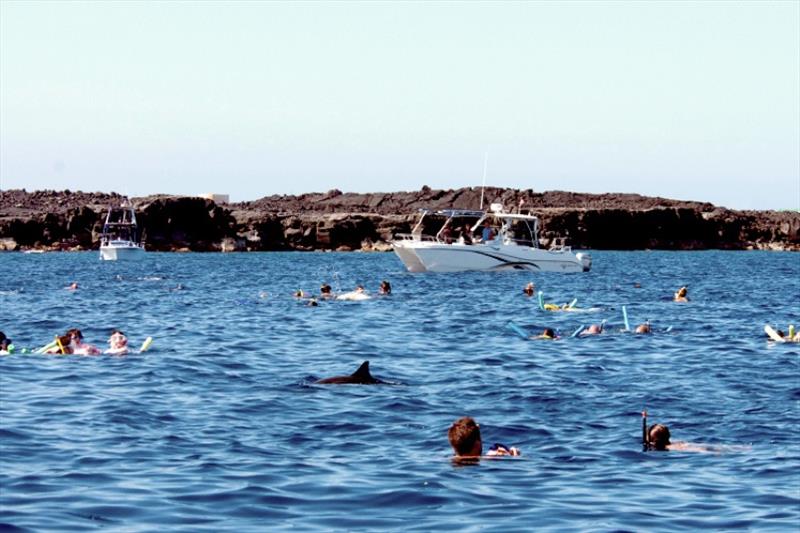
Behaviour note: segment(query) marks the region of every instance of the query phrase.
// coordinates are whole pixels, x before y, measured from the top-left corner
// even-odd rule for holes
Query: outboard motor
[[[591,268],[592,260],[590,254],[586,253],[576,253],[576,257],[580,262],[582,266],[584,272],[588,272]]]

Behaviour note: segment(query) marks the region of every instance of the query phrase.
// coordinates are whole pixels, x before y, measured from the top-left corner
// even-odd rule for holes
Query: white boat
[[[139,239],[138,228],[134,209],[126,199],[119,207],[110,207],[108,211],[101,236],[100,249],[100,260],[119,260],[138,259],[144,256],[145,250]]]
[[[502,204],[492,204],[490,212],[458,210],[422,211],[422,216],[410,234],[398,234],[391,243],[394,251],[410,272],[446,272],[512,270],[523,270],[545,272],[585,272],[590,270],[592,261],[589,253],[573,253],[569,246],[559,246],[546,250],[539,247],[538,236],[538,218],[529,214],[503,212]],[[447,219],[435,235],[424,235],[425,222],[430,216]],[[488,227],[487,239],[475,238],[475,231],[483,226]],[[452,232],[461,229],[461,235],[455,239]]]

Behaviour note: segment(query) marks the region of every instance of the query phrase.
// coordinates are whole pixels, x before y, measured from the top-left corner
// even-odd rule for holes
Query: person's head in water
[[[587,335],[594,335],[601,334],[602,330],[601,326],[596,324],[591,324],[587,329],[585,333]]]
[[[73,347],[71,343],[73,338],[69,332],[62,336],[57,337],[57,343],[55,347],[47,351],[47,353],[65,354],[72,354],[74,351]]]
[[[534,294],[535,290],[535,286],[533,282],[529,282],[523,290],[524,294],[528,296],[532,296]]]
[[[320,292],[323,296],[332,294],[332,290],[330,285],[326,283],[323,283],[320,288]]]
[[[648,334],[652,332],[649,322],[647,322],[637,326],[635,330],[635,333],[640,334]]]
[[[119,330],[115,329],[111,333],[109,340],[108,339],[109,348],[113,350],[121,350],[127,347],[128,342],[127,338],[123,332]]]
[[[542,338],[555,339],[555,331],[550,328],[545,328],[541,335]]]
[[[479,426],[472,417],[462,417],[454,422],[451,426],[448,432],[448,439],[457,457],[479,457],[482,453],[482,444]]]
[[[662,451],[666,450],[670,443],[670,433],[667,426],[660,424],[652,424],[648,430],[648,444],[651,449]]]
[[[391,294],[391,286],[389,282],[385,280],[383,280],[380,285],[380,294],[384,294],[386,295]]]
[[[682,286],[674,295],[674,301],[679,302],[687,302],[688,300],[688,290],[686,286]]]
[[[72,328],[67,331],[65,335],[70,338],[73,344],[77,346],[81,345],[83,341],[83,336],[80,330],[76,328]]]

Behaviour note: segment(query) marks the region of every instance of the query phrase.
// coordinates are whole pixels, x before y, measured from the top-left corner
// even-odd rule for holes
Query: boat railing
[[[405,233],[399,233],[394,235],[394,240],[399,241],[415,241],[438,242],[442,242],[434,236],[421,234]]]

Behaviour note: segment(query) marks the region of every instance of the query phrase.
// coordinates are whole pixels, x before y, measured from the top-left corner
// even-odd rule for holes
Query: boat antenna
[[[486,181],[486,177],[488,160],[488,149],[485,153],[483,171],[482,186],[481,191],[480,206],[479,210],[483,210],[484,197],[484,193]]]

